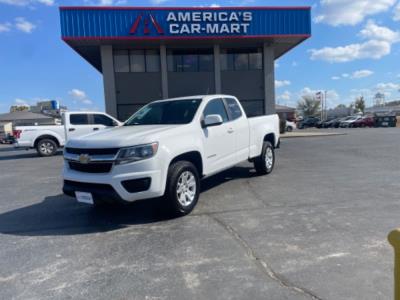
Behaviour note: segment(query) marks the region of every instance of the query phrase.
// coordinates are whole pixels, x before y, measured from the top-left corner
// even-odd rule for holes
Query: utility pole
[[[327,90],[325,90],[324,93],[324,106],[325,114],[324,119],[327,119]]]

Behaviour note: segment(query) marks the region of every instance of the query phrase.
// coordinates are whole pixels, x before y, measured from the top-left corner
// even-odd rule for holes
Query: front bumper
[[[166,174],[161,171],[160,162],[154,157],[149,159],[123,165],[114,165],[109,173],[89,173],[73,170],[69,167],[68,162],[64,162],[64,168],[63,173],[64,183],[63,192],[68,195],[75,196],[75,191],[87,192],[91,193],[95,200],[104,201],[132,201],[158,197],[164,194]],[[142,179],[148,179],[150,183],[147,189],[139,192],[129,192],[126,185],[122,182],[133,180],[140,180]]]

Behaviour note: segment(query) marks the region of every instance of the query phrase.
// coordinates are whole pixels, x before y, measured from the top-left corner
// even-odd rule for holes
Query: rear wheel
[[[37,144],[36,149],[39,155],[44,157],[53,156],[57,151],[58,147],[55,141],[54,141],[50,139],[41,139]]]
[[[174,214],[182,216],[190,213],[196,205],[199,197],[200,187],[200,181],[198,172],[195,166],[191,162],[185,161],[179,161],[174,163],[169,167],[166,191],[165,195],[168,201],[169,206]]]
[[[268,141],[265,141],[263,144],[262,152],[260,156],[257,157],[254,161],[254,166],[256,170],[256,172],[260,175],[265,175],[271,173],[274,167],[275,159],[275,154],[273,145]]]
[[[289,132],[293,131],[293,130],[292,126],[287,126],[286,131]]]

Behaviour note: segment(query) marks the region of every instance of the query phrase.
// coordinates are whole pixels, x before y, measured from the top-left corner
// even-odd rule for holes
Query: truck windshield
[[[201,99],[190,99],[186,100],[177,100],[157,102],[151,103],[145,106],[138,111],[133,115],[125,122],[124,126],[141,125],[148,125],[171,124],[187,124],[191,122],[201,102]]]

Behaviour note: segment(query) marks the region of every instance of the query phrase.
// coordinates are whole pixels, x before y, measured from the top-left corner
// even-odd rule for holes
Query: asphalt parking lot
[[[400,158],[400,130],[395,128],[347,130],[348,135],[287,139],[282,140],[273,174],[258,178],[247,163],[202,181],[203,190],[198,206],[192,214],[183,218],[171,219],[157,208],[155,200],[141,201],[125,206],[96,211],[61,194],[61,175],[62,157],[38,158],[33,151],[15,151],[7,145],[0,147],[0,299],[297,299],[393,299],[393,252],[386,240],[387,233],[400,225]]]

